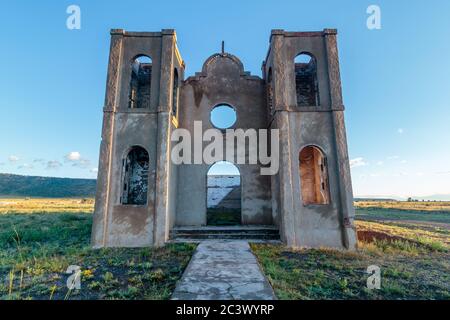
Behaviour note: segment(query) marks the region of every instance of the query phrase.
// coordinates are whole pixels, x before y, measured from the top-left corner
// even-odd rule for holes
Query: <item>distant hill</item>
[[[436,195],[424,196],[414,196],[411,198],[421,201],[450,201],[450,194],[434,194]]]
[[[372,196],[355,196],[355,201],[407,201],[407,198],[404,198],[396,196],[379,196],[376,195]],[[412,196],[410,197],[414,200],[421,201],[450,201],[450,194],[433,194],[435,195],[423,196]]]
[[[51,198],[78,197],[94,197],[96,189],[96,179],[83,179],[61,178],[49,177],[27,176],[0,173],[0,197],[47,197]]]
[[[366,201],[383,202],[392,202],[399,201],[398,199],[388,198],[362,198],[358,197],[353,199],[355,200],[353,201],[361,201],[368,202]]]
[[[355,195],[354,197],[355,201],[404,201],[407,199],[398,196],[390,195]]]

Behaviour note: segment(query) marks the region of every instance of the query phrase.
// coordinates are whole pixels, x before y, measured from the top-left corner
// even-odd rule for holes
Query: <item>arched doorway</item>
[[[241,177],[238,168],[232,163],[224,161],[220,161],[211,166],[207,174],[207,225],[217,226],[241,225]]]

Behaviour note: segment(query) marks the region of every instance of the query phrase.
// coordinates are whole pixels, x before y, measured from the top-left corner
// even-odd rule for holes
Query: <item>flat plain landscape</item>
[[[192,244],[171,244],[161,248],[109,249],[94,250],[89,247],[94,199],[0,199],[0,299],[124,299],[168,299],[175,287],[176,282],[181,276],[196,246]],[[66,272],[69,266],[79,266],[81,270],[81,289],[69,290],[66,284],[68,276]]]
[[[253,244],[252,249],[257,256],[279,299],[446,299],[450,299],[450,202],[442,202],[419,203],[413,202],[388,202],[366,201],[356,203],[356,224],[358,235],[358,250],[354,253],[327,249],[291,250],[279,245]],[[381,287],[377,290],[368,290],[367,285],[367,268],[372,265],[380,266],[381,274]]]
[[[92,250],[89,245],[94,200],[89,198],[79,199],[40,199],[19,198],[15,199],[0,199],[0,299],[169,299],[188,262],[197,245],[193,244],[170,244],[162,248],[116,249]],[[293,250],[277,244],[251,244],[252,248],[279,299],[450,299],[450,202],[389,202],[365,201],[356,203],[357,212],[358,248],[357,252],[346,252],[328,249],[305,249]],[[381,270],[381,288],[377,290],[367,290],[366,283],[368,275],[366,271],[369,265],[378,265]],[[67,276],[66,272],[69,266],[80,266],[81,289],[69,290],[66,285]]]

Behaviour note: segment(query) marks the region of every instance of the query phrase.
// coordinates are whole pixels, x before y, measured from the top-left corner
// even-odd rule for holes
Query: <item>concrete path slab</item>
[[[190,262],[176,288],[172,296],[172,300],[271,300],[276,299],[272,288],[263,274],[257,261],[251,250],[247,241],[239,240],[206,240],[199,244]]]

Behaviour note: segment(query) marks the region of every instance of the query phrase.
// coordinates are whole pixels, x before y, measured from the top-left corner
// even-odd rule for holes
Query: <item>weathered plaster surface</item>
[[[280,129],[280,170],[275,176],[260,176],[260,164],[237,164],[241,177],[241,199],[242,225],[274,225],[279,227],[282,240],[290,247],[314,247],[325,246],[354,249],[356,245],[353,199],[344,120],[336,35],[336,30],[326,29],[320,32],[287,32],[283,30],[273,30],[270,39],[270,47],[262,68],[262,78],[246,72],[240,59],[228,53],[216,53],[206,60],[201,71],[184,80],[184,63],[177,49],[175,32],[171,30],[138,33],[115,29],[111,33],[111,44],[99,164],[98,187],[92,235],[93,247],[116,246],[162,246],[168,239],[170,231],[174,226],[201,226],[206,224],[207,198],[207,174],[210,164],[172,164],[170,155],[173,145],[170,139],[172,131],[178,128],[185,128],[193,135],[195,121],[202,121],[203,131],[213,127],[210,121],[210,112],[217,104],[229,104],[237,112],[237,120],[232,128],[249,129]],[[307,145],[314,145],[323,152],[328,164],[329,203],[322,205],[303,205],[299,169],[299,151]],[[144,147],[149,155],[149,173],[147,203],[141,206],[121,204],[120,195],[123,188],[123,160],[132,146]],[[317,64],[317,77],[320,102],[318,106],[297,106],[295,86],[294,58],[301,53],[308,53],[315,57]],[[128,109],[132,60],[140,55],[148,55],[152,58],[151,98],[148,108]],[[174,69],[179,75],[179,101],[177,114],[172,114]],[[267,102],[269,86],[271,93],[271,107]],[[267,83],[271,69],[271,84]],[[246,141],[246,148],[253,147]],[[203,148],[209,143],[203,141]]]

